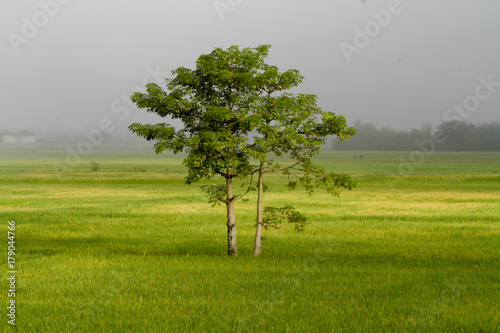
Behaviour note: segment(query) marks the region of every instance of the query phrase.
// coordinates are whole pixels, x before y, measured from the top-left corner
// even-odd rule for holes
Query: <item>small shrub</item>
[[[89,163],[91,164],[91,170],[92,172],[96,172],[100,171],[100,167],[99,163],[93,161]]]
[[[128,172],[145,172],[147,171],[145,167],[142,167],[138,166],[140,167],[135,167],[128,169],[123,169],[123,171]]]
[[[131,170],[134,172],[146,172],[146,168],[144,167],[142,167],[138,166],[140,167],[135,167]]]

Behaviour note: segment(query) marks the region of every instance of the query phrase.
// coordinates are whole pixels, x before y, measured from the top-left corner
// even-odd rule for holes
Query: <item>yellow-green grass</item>
[[[410,153],[367,152],[362,160],[353,160],[351,152],[327,152],[316,159],[329,170],[351,173],[359,186],[335,198],[320,192],[310,196],[301,190],[290,192],[285,189],[283,175],[267,175],[268,190],[265,194],[265,204],[276,205],[290,203],[307,216],[310,223],[301,234],[285,223],[280,230],[265,230],[262,256],[252,257],[255,216],[255,192],[250,193],[248,202],[238,202],[236,207],[239,255],[233,258],[226,255],[225,207],[211,207],[199,186],[210,181],[188,186],[184,184],[185,170],[181,163],[183,156],[145,152],[96,151],[80,163],[66,163],[66,153],[50,151],[0,151],[0,220],[7,249],[7,221],[16,220],[17,277],[16,292],[16,325],[19,332],[308,332],[498,332],[500,292],[500,153],[436,153],[425,156],[425,162],[413,164],[413,173],[400,175],[400,155],[407,159]],[[7,323],[8,281],[2,278],[0,298],[3,309],[1,331],[11,330]],[[100,172],[91,171],[91,160],[99,163]],[[4,250],[4,277],[7,273],[7,254]]]

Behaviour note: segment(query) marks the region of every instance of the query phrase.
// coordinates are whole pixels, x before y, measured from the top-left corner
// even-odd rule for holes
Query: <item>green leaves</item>
[[[155,145],[155,152],[160,153],[166,150],[171,150],[175,153],[181,152],[184,148],[188,140],[183,131],[176,131],[174,127],[170,125],[163,123],[152,125],[135,123],[129,126],[130,130],[135,133],[149,141],[153,140],[158,141]]]
[[[131,98],[139,107],[163,117],[182,120],[183,128],[179,130],[170,125],[163,123],[152,125],[132,124],[129,129],[148,140],[156,140],[155,151],[159,153],[165,150],[171,150],[175,152],[185,151],[189,154],[183,163],[189,168],[188,183],[204,178],[210,178],[217,174],[223,176],[241,176],[249,167],[249,158],[263,156],[269,151],[274,151],[278,156],[299,147],[313,151],[318,151],[317,145],[302,141],[303,137],[297,136],[301,119],[316,117],[315,95],[301,95],[297,97],[287,94],[272,96],[276,92],[285,91],[301,83],[303,77],[294,69],[281,73],[278,68],[263,62],[269,53],[270,45],[262,45],[255,48],[241,48],[232,46],[226,50],[216,48],[209,54],[202,55],[198,58],[195,69],[180,67],[172,71],[173,77],[166,80],[166,90],[156,84],[147,84],[145,93],[134,93]],[[260,133],[262,138],[250,138],[252,130]],[[312,126],[308,125],[303,128],[308,131]]]
[[[209,197],[209,198],[208,202],[212,204],[212,206],[215,206],[225,201],[226,192],[226,188],[225,185],[204,185],[200,187],[202,188],[202,189]]]
[[[235,45],[227,50],[217,48],[210,54],[201,55],[197,61],[195,70],[182,67],[172,71],[173,78],[167,80],[167,92],[156,84],[147,84],[145,93],[133,93],[132,100],[140,107],[164,117],[171,117],[182,121],[184,129],[176,130],[170,125],[164,123],[153,125],[132,124],[129,129],[148,140],[156,140],[155,151],[159,153],[167,149],[175,152],[186,151],[189,156],[183,161],[190,171],[186,181],[190,183],[201,178],[210,178],[217,174],[225,177],[238,175],[247,168],[249,158],[246,148],[249,133],[255,126],[255,119],[250,121],[253,105],[262,91],[258,76],[264,65],[263,59],[267,56],[269,47],[265,45],[253,49],[249,48],[241,50]]]
[[[272,226],[270,227],[279,228],[278,225],[279,224],[286,220],[290,223],[293,223],[296,230],[299,231],[303,231],[307,220],[307,218],[299,212],[291,205],[284,205],[286,206],[276,207],[268,206],[264,208],[263,213],[264,216],[263,221],[265,227]]]

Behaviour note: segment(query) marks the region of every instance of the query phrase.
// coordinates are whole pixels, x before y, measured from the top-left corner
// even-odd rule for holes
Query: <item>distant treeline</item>
[[[422,125],[422,129],[414,129],[409,132],[403,131],[397,131],[387,127],[378,128],[374,125],[370,123],[362,123],[359,119],[352,124],[357,130],[357,134],[350,139],[342,142],[335,141],[332,147],[336,150],[410,150],[419,149],[426,141],[428,144],[430,139],[434,142],[436,150],[445,151],[500,151],[500,122],[494,121],[488,123],[478,124],[468,124],[464,122],[456,121],[443,122],[438,127],[434,128],[429,124]]]

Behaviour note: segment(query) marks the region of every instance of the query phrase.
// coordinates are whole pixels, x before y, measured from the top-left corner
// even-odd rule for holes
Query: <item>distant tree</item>
[[[496,121],[492,121],[488,123],[482,124],[478,128],[479,134],[482,144],[482,150],[493,151],[500,151],[500,122]]]
[[[376,128],[376,126],[371,123],[362,123],[360,119],[354,122],[354,126],[356,129],[356,135],[351,140],[344,142],[334,143],[334,149],[347,150],[403,150],[408,149],[409,146],[414,146],[410,138],[410,134],[402,131],[396,131],[388,127]]]
[[[457,151],[464,151],[477,150],[481,146],[479,132],[478,134],[477,127],[473,124],[468,124],[463,121],[449,121],[441,123],[438,127],[443,134],[443,136],[447,139],[438,146],[440,150]]]
[[[427,140],[435,140],[432,124],[423,124],[421,129],[413,129],[409,132],[399,131],[395,131],[388,127],[376,128],[373,124],[367,123],[362,123],[359,119],[353,123],[357,130],[357,134],[351,140],[344,142],[334,143],[333,148],[340,150],[410,150],[419,149],[418,143]],[[500,150],[500,123],[494,121],[483,124],[470,124],[463,121],[451,121],[447,122],[443,122],[437,127],[440,137],[444,139],[436,140],[435,139],[436,150],[445,151],[472,151],[483,150],[496,151]]]

